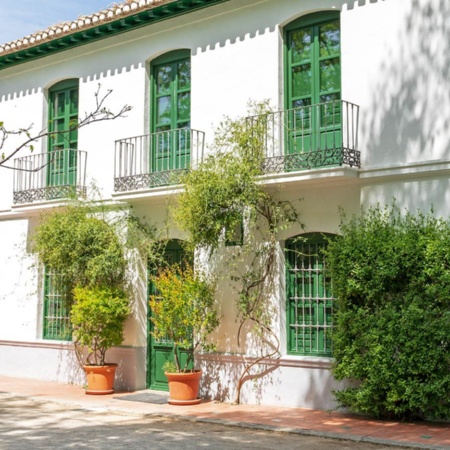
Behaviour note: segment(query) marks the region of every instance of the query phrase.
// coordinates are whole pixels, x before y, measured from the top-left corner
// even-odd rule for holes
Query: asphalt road
[[[120,413],[80,409],[74,406],[55,403],[45,403],[7,394],[0,394],[0,449],[10,450],[71,449],[156,449],[184,450],[203,449],[248,449],[289,450],[293,449],[324,450],[343,450],[347,449],[370,450],[382,450],[394,447],[389,447],[365,443],[326,439],[327,438],[257,430],[211,423],[204,423],[138,415],[125,415]]]

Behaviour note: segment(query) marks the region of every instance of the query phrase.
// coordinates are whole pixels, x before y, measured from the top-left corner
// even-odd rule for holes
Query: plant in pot
[[[134,222],[130,220],[130,216],[113,206],[110,207],[103,202],[80,202],[75,200],[62,207],[43,214],[34,231],[33,238],[33,248],[45,268],[56,274],[56,289],[65,301],[67,308],[71,310],[70,315],[76,354],[81,365],[87,371],[88,385],[87,394],[106,394],[112,392],[113,387],[101,387],[96,393],[92,387],[90,374],[97,368],[106,365],[110,379],[116,365],[107,365],[104,354],[110,347],[120,345],[123,340],[124,324],[130,313],[129,299],[126,294],[128,285],[127,276],[127,261],[125,257],[127,246],[134,248],[136,244],[136,239],[129,243],[123,237],[123,230],[129,231]]]
[[[190,266],[173,265],[164,269],[153,278],[157,294],[150,296],[150,305],[152,312],[153,329],[152,333],[155,338],[169,340],[173,343],[173,361],[167,362],[163,367],[165,374],[168,379],[170,398],[169,403],[179,405],[200,403],[198,396],[201,371],[193,369],[195,351],[200,348],[206,351],[214,350],[214,345],[208,341],[208,336],[219,325],[219,318],[216,305],[214,284],[206,279],[204,274],[197,272]],[[180,356],[181,351],[186,356],[183,362]]]
[[[125,323],[130,313],[130,308],[128,298],[122,289],[105,286],[84,287],[78,286],[73,289],[74,302],[71,311],[71,320],[73,331],[75,350],[79,361],[86,373],[87,381],[86,394],[110,394],[114,392],[114,381],[117,364],[108,364],[105,359],[106,351],[111,347],[120,345],[124,339],[123,334]]]

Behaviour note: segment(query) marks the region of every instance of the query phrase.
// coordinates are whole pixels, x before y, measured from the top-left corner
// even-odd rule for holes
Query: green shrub
[[[74,303],[71,310],[71,320],[73,328],[73,333],[78,351],[82,352],[83,348],[87,348],[88,353],[86,359],[87,364],[101,365],[105,365],[105,354],[107,350],[113,346],[117,346],[121,344],[123,340],[124,325],[126,320],[130,313],[129,302],[126,295],[123,290],[102,286],[96,286],[91,288],[83,287],[75,287],[73,291],[74,297]]]
[[[207,341],[208,335],[220,324],[216,305],[214,285],[203,277],[195,273],[191,266],[183,267],[174,265],[165,269],[153,278],[157,294],[150,296],[150,305],[153,315],[151,319],[154,326],[152,333],[156,339],[168,339],[173,342],[174,360],[174,366],[170,366],[172,371],[175,366],[177,372],[181,372],[187,369],[193,359],[194,351],[200,346],[205,350],[212,350],[213,346]],[[184,349],[188,356],[186,362],[183,366],[179,357],[179,349]],[[164,369],[169,370],[167,364]]]
[[[441,419],[450,417],[450,224],[430,215],[406,213],[402,215],[394,205],[392,208],[374,208],[341,223],[341,236],[329,242],[328,257],[332,272],[333,292],[337,300],[333,334],[334,375],[337,380],[349,379],[355,381],[351,387],[335,392],[336,399],[341,406],[382,418],[393,418],[409,420],[421,418]]]
[[[41,218],[40,222],[36,228],[33,237],[34,248],[43,264],[58,274],[58,279],[60,283],[59,290],[66,290],[67,295],[71,300],[73,287],[78,285],[87,286],[103,285],[122,286],[124,282],[126,268],[125,249],[118,236],[116,226],[108,221],[107,213],[98,210],[89,203],[84,204],[75,202],[45,214]]]

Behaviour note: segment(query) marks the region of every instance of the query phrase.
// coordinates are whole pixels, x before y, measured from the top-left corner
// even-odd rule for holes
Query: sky
[[[13,41],[49,27],[59,22],[75,20],[81,15],[87,15],[104,9],[114,3],[122,3],[124,0],[14,0],[0,0],[0,44]]]

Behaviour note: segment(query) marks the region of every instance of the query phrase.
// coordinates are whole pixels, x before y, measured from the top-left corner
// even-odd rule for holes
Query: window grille
[[[70,318],[70,308],[64,296],[58,291],[55,272],[49,269],[45,269],[44,280],[44,306],[43,329],[43,339],[55,340],[72,341],[72,332]]]
[[[314,234],[309,234],[297,239],[289,240],[286,245],[286,258],[287,262],[286,277],[288,332],[288,352],[292,354],[323,356],[331,356],[332,351],[331,347],[330,330],[332,326],[332,320],[334,300],[331,291],[331,285],[324,253],[326,243],[322,235]]]

